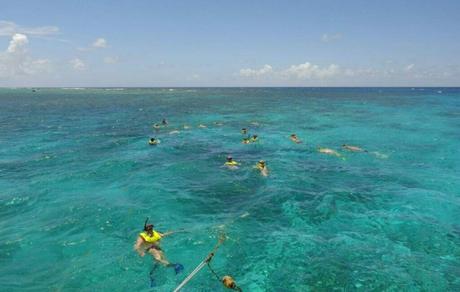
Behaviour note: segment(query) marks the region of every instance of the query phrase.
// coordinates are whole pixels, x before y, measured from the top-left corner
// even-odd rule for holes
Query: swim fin
[[[174,263],[174,268],[176,275],[183,271],[184,270],[184,266],[182,264],[178,263],[176,263],[175,265]]]
[[[150,286],[151,288],[156,286],[156,283],[155,278],[153,274],[156,269],[157,269],[158,265],[159,264],[154,264],[153,268],[152,269],[149,274],[150,280]]]

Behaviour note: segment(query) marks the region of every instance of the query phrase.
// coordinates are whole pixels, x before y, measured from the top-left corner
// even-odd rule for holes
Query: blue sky
[[[460,86],[460,1],[274,1],[70,1],[6,1],[0,0],[0,86],[286,86]]]

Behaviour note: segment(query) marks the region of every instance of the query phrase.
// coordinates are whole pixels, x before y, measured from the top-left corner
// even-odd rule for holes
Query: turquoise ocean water
[[[149,272],[153,265],[151,257],[140,258],[132,249],[147,216],[160,231],[183,229],[187,231],[163,239],[162,246],[170,260],[184,264],[186,270],[177,277],[171,269],[160,268],[155,271],[156,291],[171,291],[211,250],[222,231],[229,237],[218,251],[212,263],[217,273],[232,275],[244,291],[460,291],[460,89],[434,88],[204,88],[200,89],[70,89],[0,89],[0,291],[150,291]],[[223,291],[222,286],[205,267],[183,291]],[[247,145],[241,144],[243,126],[261,138],[259,143]],[[260,159],[266,160],[271,174],[263,178],[252,166]],[[243,165],[237,170],[229,170],[221,166],[229,153]],[[342,154],[342,158],[318,153],[317,146],[332,148]],[[366,148],[367,153],[353,153],[341,149],[342,143]],[[168,118],[169,126],[156,132],[151,125]],[[295,145],[287,137],[295,132],[304,143]],[[162,140],[159,146],[148,146],[148,138],[155,136]]]

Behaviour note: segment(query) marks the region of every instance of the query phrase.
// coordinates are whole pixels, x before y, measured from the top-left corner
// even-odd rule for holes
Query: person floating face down
[[[231,169],[235,169],[238,168],[239,163],[237,161],[233,160],[232,156],[228,155],[230,156],[227,156],[227,160],[224,165]]]
[[[183,266],[177,263],[175,264],[169,262],[161,249],[160,244],[161,239],[173,233],[174,232],[169,232],[161,233],[153,229],[154,225],[152,224],[148,224],[148,217],[144,224],[144,228],[143,232],[139,233],[137,240],[134,246],[135,251],[142,257],[144,257],[146,252],[153,256],[154,260],[163,265],[167,267],[173,267],[176,273],[178,273],[183,270]]]
[[[261,175],[266,176],[268,176],[268,169],[264,160],[260,160],[256,165],[255,168],[259,170],[261,174]]]
[[[349,145],[345,144],[344,145],[343,143],[342,148],[348,150],[348,151],[357,152],[368,152],[368,151],[360,147],[356,146]]]
[[[290,137],[291,141],[292,141],[298,144],[303,142],[298,138],[296,134],[291,134]]]
[[[254,135],[250,138],[250,142],[253,143],[257,142],[258,140],[258,135]]]
[[[155,138],[150,138],[149,141],[149,145],[158,145],[160,142],[161,141]]]

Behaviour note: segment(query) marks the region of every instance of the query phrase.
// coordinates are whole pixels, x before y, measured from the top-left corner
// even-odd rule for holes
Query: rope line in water
[[[228,276],[225,276],[221,278],[218,275],[211,266],[209,261],[207,264],[209,268],[218,281],[223,283],[224,286],[230,289],[242,292],[242,290],[235,282],[232,277]]]
[[[205,265],[211,260],[217,250],[220,246],[225,240],[225,235],[221,235],[218,242],[214,248],[202,262],[185,278],[173,292],[176,292],[183,288]]]
[[[216,245],[213,249],[201,263],[182,281],[176,288],[173,292],[177,292],[181,290],[203,267],[207,265],[211,271],[216,277],[218,281],[223,283],[225,287],[241,292],[243,292],[241,288],[237,286],[233,279],[229,276],[224,276],[221,280],[217,273],[214,271],[210,265],[210,262],[214,256],[221,244],[225,241],[226,237],[223,233],[219,238],[219,239]]]
[[[201,262],[190,274],[186,277],[174,291],[175,292],[176,292],[183,288],[195,275],[196,274],[205,266],[208,260],[210,260],[211,257],[212,259],[213,254],[209,254],[206,258],[206,259]]]

